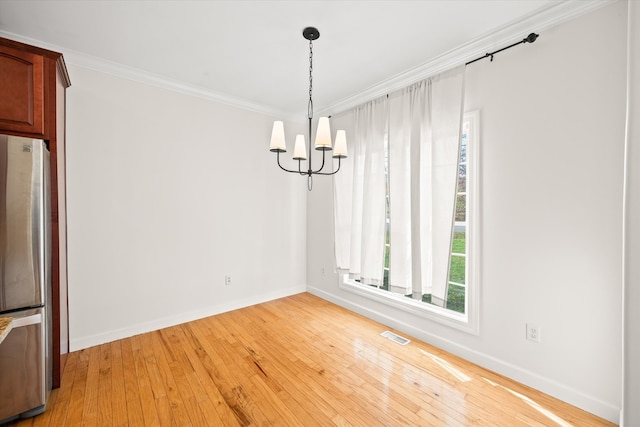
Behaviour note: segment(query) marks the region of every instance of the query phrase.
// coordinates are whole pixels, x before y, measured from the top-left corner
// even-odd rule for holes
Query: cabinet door
[[[6,46],[0,46],[0,132],[5,131],[27,133],[36,136],[43,136],[45,131],[44,116],[44,57],[34,53],[22,51]]]

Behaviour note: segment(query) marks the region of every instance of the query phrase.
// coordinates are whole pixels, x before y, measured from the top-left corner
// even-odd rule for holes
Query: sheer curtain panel
[[[341,171],[337,174],[333,176],[334,216],[334,232],[335,234],[334,245],[337,272],[344,274],[349,274],[350,258],[350,249],[352,216],[353,206],[352,202],[353,188],[353,177],[355,153],[355,144],[353,143],[355,135],[355,110],[348,110],[348,111],[332,118],[332,125],[336,128],[346,129],[349,156],[341,160]]]
[[[387,99],[384,97],[355,108],[353,112],[354,126],[353,147],[348,149],[352,154],[352,162],[344,173],[334,176],[334,198],[336,202],[334,208],[336,229],[336,259],[338,270],[349,274],[350,278],[359,280],[363,283],[380,286],[383,280],[385,220],[385,198],[384,143],[387,130]]]
[[[360,279],[362,283],[379,286],[383,283],[386,223],[385,202],[388,183],[390,252],[389,267],[389,290],[418,299],[425,294],[431,294],[433,304],[444,305],[446,299],[455,208],[461,126],[463,113],[464,65],[423,81],[356,108],[348,114],[352,117],[354,132],[351,163],[345,168],[344,173],[334,176],[334,199],[336,260],[339,271],[348,272],[351,278]]]
[[[431,294],[432,303],[443,306],[447,296],[450,254],[454,220],[460,138],[463,111],[464,65],[455,69],[422,81],[390,95],[389,140],[390,237],[392,247],[389,265],[389,283],[391,291],[421,299],[424,294]]]

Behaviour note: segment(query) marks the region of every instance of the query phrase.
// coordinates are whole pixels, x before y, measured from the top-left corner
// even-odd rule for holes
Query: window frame
[[[465,305],[465,313],[457,312],[390,292],[386,290],[361,284],[349,278],[348,274],[340,274],[339,287],[344,290],[384,304],[392,307],[474,335],[479,335],[479,311],[481,283],[480,278],[480,175],[479,171],[480,159],[480,141],[479,137],[480,115],[478,109],[470,112],[465,112],[463,120],[469,123],[469,129],[467,145],[466,220],[467,229],[466,234],[465,280],[466,284]]]

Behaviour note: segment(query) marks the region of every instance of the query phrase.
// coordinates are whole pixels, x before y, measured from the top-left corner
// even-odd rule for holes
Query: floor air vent
[[[410,340],[400,336],[390,331],[386,331],[380,334],[383,336],[399,344],[404,345],[409,344]]]

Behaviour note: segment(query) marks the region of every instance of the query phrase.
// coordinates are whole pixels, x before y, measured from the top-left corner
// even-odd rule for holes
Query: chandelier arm
[[[298,159],[298,173],[303,176],[303,175],[307,175],[307,172],[303,171],[302,170],[301,163],[301,159]]]
[[[314,172],[314,174],[328,176],[336,174],[340,169],[341,163],[341,159],[342,158],[338,157],[338,167],[335,171],[331,172]]]
[[[302,161],[298,160],[298,167],[299,167],[297,171],[295,170],[291,170],[284,167],[280,164],[280,158],[279,160],[280,152],[277,152],[277,163],[280,168],[284,171],[291,173],[294,173],[302,175],[307,175],[307,172],[305,172],[301,171],[301,162]]]
[[[322,163],[320,168],[315,171],[311,171],[311,173],[316,174],[323,174],[321,173],[320,173],[323,169],[325,165],[325,158],[326,150],[322,150],[323,154],[322,159]]]

